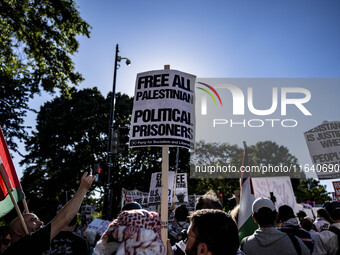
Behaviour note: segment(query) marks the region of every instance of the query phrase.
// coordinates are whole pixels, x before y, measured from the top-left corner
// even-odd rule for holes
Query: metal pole
[[[112,151],[112,141],[114,129],[114,116],[115,106],[116,96],[115,92],[116,88],[116,79],[117,67],[118,57],[119,47],[117,43],[116,48],[115,60],[114,69],[113,84],[110,111],[109,135],[108,140],[107,155],[108,177],[106,187],[106,199],[104,199],[106,202],[106,206],[107,208],[104,207],[104,212],[106,208],[106,213],[105,217],[108,221],[112,219],[112,195],[111,178],[112,156],[113,156]]]

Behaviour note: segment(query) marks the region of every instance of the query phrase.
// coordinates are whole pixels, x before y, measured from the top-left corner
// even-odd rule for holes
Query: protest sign
[[[188,191],[187,174],[185,173],[177,173],[176,180],[176,187],[175,202],[177,203],[181,203],[188,202]]]
[[[110,221],[103,220],[95,218],[90,224],[89,224],[86,230],[86,231],[91,230],[95,232],[101,236],[105,232],[107,228],[110,223]]]
[[[161,203],[161,179],[162,173],[158,172],[159,173],[153,173],[151,177],[149,193],[149,198],[148,200],[149,204]],[[187,174],[185,173],[177,173],[176,182],[176,189],[175,202],[178,203],[187,203],[188,201],[187,180]],[[175,172],[169,170],[168,175],[168,203],[172,203],[173,193],[174,189]]]
[[[253,186],[255,199],[262,196],[270,198],[270,192],[272,192],[276,199],[275,205],[277,209],[283,205],[287,205],[291,207],[296,213],[297,211],[296,201],[290,178],[291,177],[285,176],[280,177],[257,178],[252,178],[252,182]]]
[[[168,69],[152,71],[137,74],[134,101],[131,122],[129,147],[169,146],[178,146],[193,149],[195,136],[195,99],[194,94],[195,76],[175,70]]]
[[[148,200],[149,204],[156,204],[161,203],[161,189],[162,183],[161,181],[162,173],[158,172],[159,173],[152,173],[150,184],[149,194],[149,198]],[[168,175],[168,203],[172,203],[173,191],[174,180],[175,172],[169,170]]]
[[[329,179],[340,178],[340,121],[336,121],[328,122],[325,121],[320,125],[304,133],[305,138],[313,164],[313,168],[309,168],[310,171],[315,171],[319,179]]]
[[[82,206],[81,207],[81,220],[84,222],[90,222],[91,220],[91,216],[94,212],[95,211],[95,207],[91,205],[84,205]]]
[[[122,189],[122,198],[121,207],[123,207],[126,203],[135,202],[139,203],[142,207],[143,208],[147,208],[148,206],[148,197],[149,193],[148,192],[144,192],[137,190],[127,190],[123,188]]]
[[[340,202],[340,181],[333,181],[332,184],[333,182],[333,186],[335,191],[334,194],[335,192],[335,197],[338,202]]]

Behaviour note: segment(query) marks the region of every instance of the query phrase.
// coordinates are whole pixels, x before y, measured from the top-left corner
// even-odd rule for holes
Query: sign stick
[[[161,193],[161,235],[163,243],[165,247],[167,246],[167,242],[168,222],[168,181],[169,159],[169,146],[162,146],[162,177],[161,182],[162,180]],[[170,65],[164,65],[164,69],[170,69]]]
[[[161,235],[163,243],[166,247],[167,242],[168,222],[168,179],[169,159],[169,147],[167,146],[163,146],[162,149],[162,177],[161,198]]]
[[[25,199],[22,199],[22,201],[25,211],[25,213],[29,213],[29,211],[27,203]]]
[[[176,193],[177,179],[178,166],[179,160],[179,147],[177,147],[176,158],[176,165],[175,176],[174,180],[173,195],[173,204],[175,204],[175,197]]]
[[[26,234],[27,236],[29,233],[29,232],[26,225],[22,215],[18,206],[12,193],[12,189],[13,190],[10,183],[8,183],[8,179],[6,178],[5,173],[4,167],[1,161],[0,168],[0,174],[3,180],[9,195],[11,199],[16,211],[21,223]]]

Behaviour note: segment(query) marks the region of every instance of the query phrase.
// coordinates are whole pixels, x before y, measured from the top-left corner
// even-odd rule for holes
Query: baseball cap
[[[252,211],[253,213],[257,213],[259,210],[260,209],[265,207],[270,209],[271,211],[275,211],[276,209],[274,203],[269,199],[265,197],[259,197],[253,202],[252,207]]]

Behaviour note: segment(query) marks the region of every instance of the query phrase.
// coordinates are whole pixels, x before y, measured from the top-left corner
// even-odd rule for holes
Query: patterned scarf
[[[142,209],[137,210],[123,211],[110,225],[97,244],[94,250],[94,255],[110,255],[115,252],[116,255],[148,255],[165,254],[166,250],[161,240],[161,226],[159,216],[156,212],[152,212]]]

